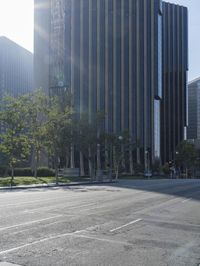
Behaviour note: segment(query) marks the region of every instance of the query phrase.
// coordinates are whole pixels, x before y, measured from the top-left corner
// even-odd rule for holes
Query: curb
[[[111,181],[103,181],[85,182],[69,183],[57,184],[59,185],[53,184],[49,184],[29,185],[20,186],[6,187],[0,187],[0,192],[6,190],[6,191],[19,190],[31,189],[50,188],[68,187],[72,186],[89,185],[94,185],[107,184],[116,183],[119,181],[114,181],[115,180]]]

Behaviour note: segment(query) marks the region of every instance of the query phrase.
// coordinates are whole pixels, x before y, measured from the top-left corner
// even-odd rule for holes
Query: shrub
[[[144,165],[135,163],[133,167],[134,167],[135,174],[143,174],[144,172]]]
[[[160,162],[159,161],[155,161],[153,165],[152,163],[152,172],[156,174],[159,174],[162,169],[161,170]]]
[[[14,176],[29,177],[33,176],[34,174],[31,168],[29,167],[25,168],[15,168],[14,171]],[[51,177],[55,175],[55,173],[53,169],[49,169],[48,167],[39,167],[37,172],[37,176],[40,177]],[[11,175],[11,170],[8,168],[4,166],[1,166],[0,169],[0,175],[1,177]]]
[[[14,171],[14,176],[32,176],[33,174],[31,168],[15,168]],[[10,170],[9,173],[10,175]]]
[[[32,176],[32,173],[31,168],[15,168],[14,171],[14,176]],[[8,168],[10,167],[2,166],[0,168],[0,176],[6,176],[11,175],[11,170]]]
[[[55,175],[55,171],[54,170],[47,167],[39,167],[37,173],[38,177],[50,177]]]
[[[0,169],[0,175],[1,177],[5,176],[8,171],[8,168],[5,166],[1,166]]]
[[[164,174],[169,175],[170,173],[170,168],[168,163],[167,163],[162,166],[162,170]]]

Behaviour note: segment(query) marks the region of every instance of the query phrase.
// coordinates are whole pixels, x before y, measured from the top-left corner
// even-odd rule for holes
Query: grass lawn
[[[32,177],[15,177],[13,182],[13,186],[25,185],[42,184],[55,183],[55,177],[40,177],[36,178]],[[80,181],[84,181],[84,178],[76,178],[72,177],[70,178],[59,177],[59,183],[67,183]],[[0,187],[9,186],[10,186],[11,182],[11,178],[10,177],[6,177],[4,178],[0,178]]]
[[[56,183],[55,177],[41,177],[35,178],[30,176],[24,177],[16,176],[18,177],[14,177],[13,186],[28,185],[41,184],[45,184]],[[89,181],[89,178],[87,177],[66,177],[59,177],[59,183],[62,184],[66,184],[72,182]],[[133,176],[127,176],[123,175],[125,176],[119,176],[119,179],[124,180],[122,179],[131,180],[140,180],[145,179],[149,179],[141,175]],[[11,177],[0,177],[0,187],[10,186],[11,184]],[[162,179],[167,177],[161,176],[153,176],[149,178],[150,179]],[[115,179],[113,176],[113,180]]]

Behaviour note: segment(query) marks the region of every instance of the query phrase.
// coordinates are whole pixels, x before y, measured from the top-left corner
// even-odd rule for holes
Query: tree
[[[44,144],[49,154],[52,158],[54,163],[55,171],[56,183],[58,183],[58,170],[60,162],[60,159],[61,155],[65,152],[66,148],[66,144],[70,144],[71,128],[71,122],[72,110],[70,106],[68,106],[62,107],[59,102],[59,98],[51,98],[50,101],[50,107],[47,114],[46,119],[46,121],[44,127],[44,137],[45,141]]]
[[[26,101],[28,116],[28,120],[29,128],[28,132],[32,147],[32,151],[34,168],[34,176],[36,179],[37,175],[37,170],[40,158],[41,151],[43,150],[44,146],[44,145],[45,123],[47,114],[49,109],[49,98],[40,90],[26,96]]]
[[[18,98],[14,98],[10,96],[5,96],[2,101],[2,109],[0,113],[1,132],[0,137],[0,150],[6,157],[8,165],[11,170],[11,186],[13,185],[14,175],[14,168],[19,162],[23,160],[27,160],[27,159],[30,154],[30,144],[29,139],[27,134],[28,126],[26,122],[27,120],[27,111],[25,102],[26,98],[22,96]]]
[[[82,115],[80,119],[73,124],[77,124],[76,130],[77,134],[77,139],[75,143],[79,151],[88,159],[89,165],[89,174],[91,179],[94,179],[95,175],[95,161],[97,150],[98,139],[97,134],[97,125],[97,121],[90,123],[87,115],[85,114],[86,115]]]
[[[103,133],[102,135],[101,129],[102,123],[104,119],[104,115],[101,111],[96,114],[95,120],[94,118],[93,121],[89,121],[89,118],[87,114],[82,114],[80,120],[76,121],[77,127],[77,139],[76,143],[79,150],[87,159],[89,163],[89,173],[91,180],[94,180],[96,171],[96,166],[100,167],[100,161],[101,161],[99,148],[104,144]],[[97,160],[97,165],[96,162],[96,158]]]
[[[194,144],[191,143],[187,141],[183,141],[177,146],[176,153],[176,160],[177,164],[184,168],[186,172],[186,177],[188,177],[188,170],[193,166],[194,166],[198,156],[197,150],[195,148]]]
[[[109,164],[111,169],[113,164],[114,168],[115,174],[115,179],[118,180],[119,172],[120,165],[125,158],[126,157],[125,154],[131,150],[132,144],[130,141],[129,135],[127,131],[122,132],[122,134],[109,133],[105,133],[105,140],[110,153],[110,160]],[[109,170],[112,171],[112,170],[113,169]]]

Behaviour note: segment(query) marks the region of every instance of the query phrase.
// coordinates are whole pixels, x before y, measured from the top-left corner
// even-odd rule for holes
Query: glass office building
[[[188,123],[188,136],[187,134],[188,139],[191,139],[196,140],[196,139],[200,140],[200,78],[198,78],[194,80],[190,82],[189,81],[188,88]]]
[[[187,8],[180,6],[167,3],[163,3],[163,85],[163,98],[161,104],[161,144],[162,158],[163,162],[174,159],[176,147],[180,142],[186,138],[185,133],[188,122],[187,115],[187,81],[188,59],[188,21]]]
[[[129,131],[132,142],[138,142],[139,146],[135,156],[137,162],[145,163],[145,155],[147,151],[151,161],[160,160],[161,154],[161,110],[163,90],[163,67],[163,4],[161,0],[63,0],[40,1],[35,0],[35,87],[43,87],[47,90],[57,89],[63,86],[71,89],[77,114],[88,113],[91,121],[95,118],[96,112],[101,111],[105,113],[104,130],[108,132],[113,132],[120,135],[124,130]],[[43,75],[38,69],[43,70]]]
[[[2,36],[0,39],[0,101],[4,95],[9,94],[7,95],[18,96],[30,92],[33,88],[33,54],[25,49],[14,42],[7,38]]]

